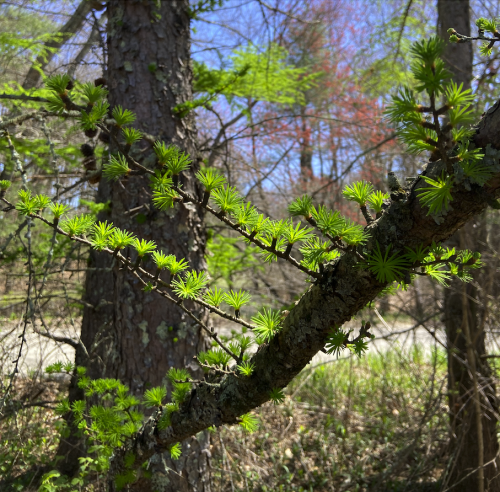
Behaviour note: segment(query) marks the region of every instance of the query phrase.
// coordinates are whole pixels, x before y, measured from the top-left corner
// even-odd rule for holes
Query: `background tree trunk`
[[[191,171],[183,173],[183,186],[192,193],[200,194],[193,175],[197,168],[194,115],[181,119],[174,114],[173,107],[192,98],[190,56],[190,19],[188,13],[188,0],[162,2],[131,0],[126,2],[111,0],[108,4],[108,65],[107,78],[111,108],[119,104],[137,114],[135,126],[167,143],[174,143],[192,156],[194,161]],[[206,341],[199,329],[182,311],[156,294],[144,293],[134,276],[111,265],[108,256],[92,251],[88,265],[95,269],[87,275],[85,301],[96,307],[84,309],[81,338],[91,357],[89,361],[81,350],[76,354],[76,363],[87,367],[90,378],[110,377],[120,379],[139,398],[147,388],[166,384],[166,374],[170,367],[186,367],[199,376],[199,368],[193,361],[193,356],[205,347]],[[145,176],[133,176],[114,184],[102,179],[99,185],[98,202],[111,201],[111,210],[98,217],[148,240],[155,241],[159,249],[189,261],[190,267],[197,270],[204,269],[205,237],[203,226],[203,212],[190,204],[177,206],[174,212],[159,212],[152,207],[149,179]],[[202,434],[198,440],[194,438],[183,443],[182,458],[174,462],[166,455],[154,456],[149,468],[153,475],[151,480],[144,480],[130,487],[134,491],[208,491],[208,434]],[[62,469],[68,473],[75,470],[75,458],[82,448],[72,448],[78,438],[71,436],[61,447],[59,454],[66,456]],[[142,157],[152,155],[151,145],[145,144],[135,152],[134,157],[150,168],[154,166],[154,160]],[[71,399],[79,398],[79,390],[72,382]]]
[[[495,386],[491,378],[491,370],[487,361],[483,356],[486,354],[484,324],[485,308],[473,283],[466,284],[455,278],[448,289],[444,291],[445,325],[448,353],[448,396],[454,458],[447,485],[457,491],[480,491],[478,471],[466,476],[480,465],[480,443],[474,394],[474,382],[470,368],[471,364],[467,352],[468,346],[466,332],[468,326],[479,387],[482,412],[481,419],[483,450],[482,462],[490,464],[484,468],[484,491],[500,491],[500,480],[498,474],[499,461],[495,458],[499,450],[496,432],[498,409]],[[444,39],[448,39],[447,30],[452,27],[462,34],[470,35],[470,11],[469,0],[438,0],[438,34]],[[447,43],[444,58],[457,83],[470,89],[472,77],[472,43],[456,44]],[[486,222],[484,215],[467,225],[449,241],[449,246],[480,252],[484,247],[486,236]],[[482,271],[475,272],[475,281],[486,275],[488,266],[486,264]],[[483,295],[483,303],[488,301]]]

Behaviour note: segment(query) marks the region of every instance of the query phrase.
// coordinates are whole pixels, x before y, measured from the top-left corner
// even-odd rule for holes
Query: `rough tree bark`
[[[149,419],[139,434],[115,452],[110,465],[111,477],[126,470],[125,457],[131,451],[137,458],[132,466],[136,469],[156,451],[187,438],[212,425],[233,424],[238,421],[238,417],[269,400],[270,391],[274,388],[284,388],[301,371],[317,352],[323,348],[332,327],[340,327],[383,290],[386,284],[378,282],[375,276],[367,270],[359,268],[356,252],[349,251],[325,267],[324,276],[309,288],[283,322],[282,328],[270,342],[261,346],[250,361],[256,365],[251,377],[239,377],[234,374],[223,375],[196,385],[178,411],[171,415],[171,425],[163,430],[156,429],[157,415]],[[427,185],[420,177],[402,198],[391,203],[383,215],[367,227],[372,236],[367,247],[375,247],[376,240],[384,251],[391,244],[391,251],[405,251],[405,247],[429,246],[433,241],[441,242],[447,239],[473,217],[483,212],[489,203],[500,196],[500,173],[496,173],[483,188],[475,185],[469,190],[459,184],[453,185],[453,206],[440,225],[428,213],[428,209],[422,206],[416,192]],[[474,141],[478,147],[500,149],[500,100],[481,120]],[[443,172],[445,166],[440,161],[429,164],[424,174],[435,179]],[[499,165],[500,151],[494,151],[495,166]],[[115,488],[111,479],[110,488]]]
[[[496,457],[499,449],[496,429],[498,410],[495,385],[491,377],[491,368],[484,357],[486,353],[484,325],[484,309],[474,284],[466,284],[454,278],[449,289],[445,289],[445,326],[448,355],[448,395],[452,440],[453,464],[448,479],[448,483],[452,490],[460,491],[487,490],[491,492],[500,491],[500,479],[497,468],[500,463]],[[438,0],[438,34],[446,40],[449,36],[446,31],[451,27],[464,34],[470,35],[470,11],[469,0]],[[470,89],[472,77],[472,64],[473,56],[471,43],[459,44],[447,43],[444,54],[444,58],[456,82]],[[481,251],[485,243],[486,225],[484,216],[478,216],[474,222],[469,224],[451,238],[450,245],[463,249]],[[471,365],[475,365],[480,388],[482,410],[479,424],[474,394],[476,385],[471,373]],[[483,469],[484,479],[478,472],[469,473],[478,468],[481,463],[491,463]],[[487,273],[483,270],[473,274],[477,281]],[[467,330],[473,347],[467,345]],[[479,438],[478,427],[482,427],[482,439]],[[483,295],[483,301],[487,301]]]
[[[151,0],[110,0],[107,5],[108,26],[107,31],[108,61],[107,78],[111,108],[118,105],[131,110],[138,116],[134,126],[169,144],[176,144],[196,160],[189,172],[183,174],[182,183],[184,188],[197,196],[201,196],[193,173],[199,168],[196,159],[196,132],[193,115],[180,119],[172,109],[191,98],[190,33],[189,0],[158,2]],[[111,265],[108,256],[92,251],[89,261],[90,271],[87,277],[85,301],[94,308],[84,308],[81,338],[90,356],[90,361],[81,349],[76,352],[76,364],[87,367],[91,378],[109,377],[120,379],[138,398],[150,387],[166,384],[166,374],[170,367],[187,367],[196,374],[199,369],[193,362],[193,356],[205,347],[206,341],[201,332],[177,306],[162,302],[158,295],[144,294],[138,281],[129,273]],[[129,177],[123,184],[101,180],[98,191],[98,202],[110,201],[111,210],[100,215],[99,219],[111,221],[116,226],[133,232],[142,238],[153,241],[165,252],[188,260],[191,267],[197,270],[204,270],[205,236],[203,226],[203,211],[189,204],[183,205],[175,214],[159,212],[153,208],[147,175]],[[130,491],[208,491],[208,434],[202,433],[198,439],[189,439],[183,446],[182,458],[174,463],[167,453],[154,456],[149,469],[153,478],[135,484]],[[75,472],[76,459],[82,452],[82,444],[73,433],[61,446],[59,453],[65,457],[61,467],[67,473]],[[152,154],[150,144],[145,144],[134,152],[134,158],[151,168],[156,164],[142,157]],[[73,382],[70,393],[70,399],[81,399],[80,391]]]

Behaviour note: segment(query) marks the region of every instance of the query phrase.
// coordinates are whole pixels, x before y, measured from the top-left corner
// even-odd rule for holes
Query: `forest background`
[[[305,194],[361,223],[363,216],[342,194],[345,185],[360,179],[370,180],[377,189],[387,190],[386,173],[394,170],[401,181],[420,172],[425,159],[407,154],[382,114],[397,86],[412,82],[408,75],[410,43],[437,33],[438,5],[429,1],[348,2],[344,1],[272,2],[193,2],[192,49],[194,64],[194,97],[177,108],[180,113],[196,113],[197,149],[204,164],[221,170],[229,183],[270,217],[281,218],[294,198]],[[318,358],[287,388],[285,401],[278,405],[268,404],[256,411],[259,423],[252,435],[241,428],[221,427],[210,433],[209,485],[215,490],[448,490],[456,476],[452,473],[460,454],[450,421],[447,356],[446,303],[451,289],[418,277],[409,290],[380,298],[353,320],[353,327],[368,319],[378,336],[364,358],[346,354],[333,358]],[[85,299],[84,290],[89,250],[60,240],[39,301],[43,307],[43,324],[30,327],[27,346],[17,337],[25,319],[26,248],[17,218],[5,213],[2,217],[1,244],[2,392],[9,391],[13,354],[20,353],[19,374],[9,397],[15,404],[2,414],[2,475],[13,491],[36,487],[43,473],[42,490],[70,490],[72,486],[59,473],[46,473],[56,467],[60,422],[53,410],[68,390],[68,378],[45,372],[54,359],[72,351],[51,352],[62,344],[77,347]],[[69,39],[52,36],[76,11],[78,2],[0,2],[0,76],[3,116],[7,118],[36,106],[34,101],[11,98],[15,93],[44,98],[48,93],[32,91],[44,78],[28,70],[39,55],[51,55],[50,63],[41,62],[44,75],[67,73],[84,83],[106,74],[105,17],[98,1]],[[96,172],[105,156],[103,147],[96,147],[95,156],[82,154],[83,135],[73,124],[56,120],[18,126],[11,139],[22,158],[31,190],[51,194],[59,183],[73,212],[96,214],[109,212],[110,202],[96,203]],[[207,218],[207,264],[213,283],[223,289],[247,289],[253,298],[242,310],[250,316],[263,306],[286,310],[302,295],[304,279],[283,262],[263,264],[256,249],[245,245],[226,228]],[[487,339],[485,356],[490,360],[494,385],[498,307],[496,215],[489,212],[466,231],[483,254],[486,276],[476,279],[469,295],[480,314],[480,331]],[[471,85],[476,96],[478,116],[497,99],[498,54],[483,56],[475,51]],[[33,232],[33,265],[43,272],[51,247],[51,237],[36,227]],[[77,474],[81,491],[104,487],[97,464],[91,458]],[[18,189],[24,179],[13,173],[13,162],[7,139],[0,140],[1,179],[10,179]],[[498,2],[470,2],[470,19],[499,16]],[[140,225],[148,219],[149,210],[144,205],[124,211]],[[173,348],[187,336],[175,327],[171,342]],[[217,324],[228,337],[234,326]],[[144,346],[151,335],[142,328]],[[183,465],[172,465],[181,475]]]

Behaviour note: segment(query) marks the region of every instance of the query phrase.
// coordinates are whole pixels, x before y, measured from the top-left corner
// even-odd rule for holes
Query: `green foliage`
[[[118,228],[114,228],[109,236],[109,244],[111,248],[115,250],[119,250],[123,249],[128,246],[132,246],[134,243],[135,237],[132,232],[124,231]]]
[[[226,181],[225,177],[218,173],[218,171],[213,168],[204,168],[197,172],[196,175],[197,179],[201,182],[207,191],[207,192],[211,192],[216,189],[223,187],[225,185]]]
[[[93,216],[89,215],[80,215],[82,216],[77,216],[63,220],[60,224],[60,228],[70,236],[70,237],[82,235],[86,234],[91,229],[94,224],[95,220]]]
[[[246,432],[251,433],[255,432],[257,430],[259,422],[258,418],[253,415],[249,413],[241,416],[240,419],[239,424]]]
[[[212,193],[211,198],[220,209],[222,213],[227,213],[234,212],[240,205],[242,201],[242,198],[236,188],[228,186],[227,187],[215,189]]]
[[[123,128],[122,131],[125,141],[127,145],[132,145],[143,138],[143,133],[135,128],[131,127],[129,128]]]
[[[155,387],[145,391],[143,398],[144,404],[148,407],[161,407],[163,400],[167,397],[167,392],[166,388],[162,387]]]
[[[249,302],[251,298],[249,293],[245,291],[239,290],[238,292],[231,290],[223,295],[223,299],[226,303],[234,308],[237,316],[238,316],[239,312],[243,306]]]
[[[377,214],[381,212],[383,207],[384,201],[385,200],[389,199],[389,194],[381,192],[382,191],[378,190],[369,195],[367,199],[367,202],[369,205]]]
[[[178,406],[183,402],[190,391],[193,384],[189,382],[190,376],[189,372],[185,369],[171,368],[168,373],[167,376],[173,387],[172,398],[173,402]]]
[[[107,116],[109,108],[109,104],[106,100],[101,100],[94,104],[89,112],[82,110],[80,116],[81,126],[83,130],[95,130],[100,122]]]
[[[172,281],[172,286],[173,290],[177,295],[183,299],[192,299],[196,298],[200,291],[200,290],[204,288],[208,282],[208,279],[205,272],[197,272],[193,270],[185,274],[184,278],[177,278]]]
[[[136,250],[138,254],[138,257],[142,257],[149,253],[153,253],[156,249],[156,245],[154,241],[148,241],[144,239],[141,239],[135,238],[133,244],[133,246]]]
[[[136,117],[134,113],[127,109],[123,109],[119,104],[113,108],[112,112],[112,116],[116,123],[116,126],[120,128],[127,125],[131,124],[135,121]]]
[[[153,144],[153,149],[158,159],[159,165],[163,166],[170,160],[172,159],[175,153],[175,146],[171,145],[167,147],[164,142],[156,141],[154,145]]]
[[[162,252],[155,251],[153,254],[153,259],[157,266],[158,270],[168,269],[172,276],[178,275],[179,273],[188,268],[188,262],[184,259],[177,260],[175,255],[166,255]]]
[[[104,165],[102,170],[103,176],[110,180],[115,181],[123,177],[128,175],[130,172],[126,158],[121,154],[116,155],[118,156],[111,155],[109,163]]]
[[[15,208],[23,215],[29,216],[35,213],[40,212],[50,204],[50,200],[47,196],[43,195],[37,195],[33,197],[30,190],[24,190],[22,189],[18,191],[19,200],[16,205]]]
[[[340,328],[335,328],[330,331],[327,340],[325,344],[325,349],[328,354],[340,355],[341,351],[345,348],[345,343],[348,337],[349,333],[345,331]]]
[[[288,212],[293,216],[303,216],[306,220],[312,217],[313,206],[311,197],[307,195],[302,196],[297,198],[290,204],[288,208]]]
[[[108,246],[109,239],[113,232],[115,228],[112,224],[108,224],[107,221],[95,223],[93,227],[91,241],[92,247],[100,251],[101,251]]]
[[[426,249],[423,245],[419,245],[416,249],[414,249],[407,247],[406,249],[407,251],[406,256],[411,264],[419,263],[424,262],[427,256],[428,247]]]
[[[444,270],[438,265],[430,265],[425,267],[425,273],[444,287],[449,287],[448,283],[451,277],[450,273]]]
[[[282,389],[278,388],[273,388],[270,393],[269,397],[271,401],[272,401],[274,405],[278,405],[284,402],[285,399],[285,395]]]
[[[188,168],[192,161],[186,153],[181,152],[179,148],[174,145],[166,146],[164,142],[157,141],[154,145],[153,148],[157,156],[159,164],[166,167],[172,175],[177,175]]]
[[[84,83],[81,88],[84,97],[87,103],[92,106],[99,101],[104,98],[108,96],[108,91],[104,87],[100,86],[96,86],[92,83]]]
[[[481,18],[483,17],[476,19],[475,23],[478,28],[479,31],[483,31],[489,32],[493,34],[498,34],[497,27],[497,23],[492,19]]]
[[[51,77],[47,77],[44,81],[46,88],[54,92],[59,96],[63,96],[67,95],[67,86],[71,81],[70,77],[66,74],[57,74]]]
[[[350,186],[346,186],[342,193],[348,200],[353,201],[357,203],[361,206],[365,206],[367,202],[369,197],[373,192],[373,185],[366,181],[362,180],[354,183]]]
[[[319,238],[315,237],[301,245],[300,251],[303,256],[302,264],[308,268],[315,271],[317,270],[320,264],[324,264],[340,256],[339,250],[332,249],[331,243],[327,241],[323,243]]]
[[[171,458],[175,460],[178,460],[180,457],[182,453],[182,448],[180,443],[176,443],[172,445],[169,450]]]
[[[437,214],[448,211],[450,207],[450,203],[453,199],[451,193],[453,186],[453,178],[449,177],[445,177],[444,174],[436,180],[426,176],[422,176],[426,183],[432,186],[420,188],[417,191],[421,204],[425,206],[429,207],[428,215]]]
[[[179,200],[179,196],[172,188],[167,188],[163,191],[153,191],[153,200],[154,206],[160,210],[164,210],[169,209],[174,207],[175,202]]]
[[[405,255],[400,255],[397,253],[390,255],[391,246],[389,245],[385,251],[385,255],[381,251],[380,246],[377,241],[376,247],[367,255],[366,264],[368,265],[368,269],[374,274],[379,282],[384,283],[391,283],[401,278],[410,265]]]
[[[6,192],[5,191],[10,187],[12,183],[10,181],[6,180],[0,180],[0,191]]]
[[[273,310],[264,308],[263,310],[251,318],[255,325],[254,331],[256,335],[258,343],[262,343],[269,342],[278,331],[281,324],[281,315],[279,311],[273,311]]]
[[[32,197],[30,190],[24,190],[22,189],[18,191],[19,200],[15,206],[16,210],[21,214],[26,216],[30,216],[38,211],[38,207],[34,197]]]
[[[313,236],[313,229],[305,227],[306,228],[301,228],[301,224],[299,222],[294,228],[293,223],[290,222],[286,224],[288,226],[282,232],[286,240],[290,244],[294,244],[297,242],[310,240]]]
[[[462,171],[464,176],[466,176],[470,182],[482,186],[495,174],[495,169],[487,165],[484,159],[484,154],[482,154],[480,149],[469,149],[470,142],[461,142],[457,152],[457,157],[460,159],[459,163],[459,169],[455,169],[457,180],[461,180]]]
[[[255,364],[252,362],[246,361],[244,361],[239,365],[237,367],[240,373],[244,376],[249,377],[252,375],[255,368]]]
[[[452,74],[445,68],[443,60],[439,58],[443,51],[444,47],[444,41],[438,37],[432,37],[427,40],[418,41],[414,43],[410,49],[410,53],[413,55],[414,61],[411,67],[413,75],[418,83],[416,90],[420,92],[425,90],[428,94],[433,94],[438,95],[445,91],[445,84]]]
[[[167,173],[163,173],[157,169],[154,175],[150,176],[151,181],[150,185],[153,190],[159,192],[165,192],[171,190],[171,185],[172,187],[173,182],[172,178]]]
[[[369,234],[365,232],[363,226],[352,221],[344,219],[343,226],[341,230],[337,234],[338,238],[343,241],[348,245],[353,246],[364,244],[368,240]]]
[[[219,366],[225,368],[231,360],[231,356],[226,352],[220,348],[213,348],[208,351],[204,352],[200,352],[197,356],[198,360],[203,364],[207,364],[215,366]]]
[[[328,209],[324,206],[319,206],[317,209],[315,208],[312,209],[312,213],[313,217],[317,224],[318,229],[324,234],[329,234],[334,237],[338,236],[344,227],[345,225],[345,220],[343,216],[338,212],[334,212]]]
[[[233,218],[238,225],[248,231],[251,230],[255,226],[259,219],[259,215],[255,207],[249,202],[247,202],[246,205],[244,204],[239,205],[236,209],[231,212]]]

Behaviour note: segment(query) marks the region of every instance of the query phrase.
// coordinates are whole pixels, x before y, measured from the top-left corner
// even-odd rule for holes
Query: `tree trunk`
[[[485,357],[484,308],[480,301],[477,290],[472,284],[465,284],[454,278],[449,289],[445,289],[445,325],[448,354],[448,395],[452,441],[453,460],[447,482],[452,491],[500,491],[500,481],[497,468],[500,462],[496,457],[499,448],[496,432],[498,409],[495,386],[491,377],[491,370]],[[462,34],[470,35],[469,0],[438,0],[438,35],[448,40],[447,30],[452,27]],[[444,54],[444,58],[457,83],[469,89],[472,79],[472,43],[458,44],[447,43]],[[483,217],[479,217],[476,224],[468,224],[450,240],[449,246],[480,251],[485,238],[486,225]],[[476,281],[486,273],[478,271],[475,276]],[[487,465],[480,471],[480,464]]]
[[[188,0],[158,2],[151,0],[110,0],[108,4],[108,82],[110,108],[118,105],[136,112],[135,126],[167,143],[174,143],[192,156],[194,161],[191,171],[183,173],[183,187],[198,196],[202,194],[193,176],[197,168],[194,115],[181,119],[175,115],[173,108],[191,98],[190,33],[190,19],[188,15]],[[118,378],[139,398],[147,388],[166,384],[166,374],[170,367],[185,367],[199,376],[199,368],[193,361],[193,356],[205,347],[206,341],[199,328],[177,306],[170,304],[155,293],[145,293],[134,276],[111,265],[108,256],[92,251],[88,265],[95,269],[87,275],[85,300],[95,308],[84,309],[81,338],[90,356],[90,361],[81,350],[77,351],[76,363],[87,367],[90,378]],[[99,219],[111,221],[116,226],[133,232],[139,237],[154,241],[160,250],[188,260],[191,268],[198,270],[204,269],[205,237],[202,211],[189,204],[177,206],[174,213],[156,211],[152,206],[147,176],[133,176],[114,184],[102,179],[99,185],[98,202],[111,201],[111,211],[100,215]],[[208,491],[208,434],[201,434],[201,438],[184,441],[182,457],[174,462],[166,455],[154,456],[148,468],[153,474],[152,478],[131,486],[130,491]],[[62,467],[65,472],[75,471],[75,457],[82,452],[81,445],[74,433],[62,446],[59,453],[67,457]],[[142,157],[152,155],[152,148],[146,144],[134,152],[134,157],[148,167],[154,166],[154,162]],[[69,396],[74,399],[81,397],[73,382]],[[203,317],[203,313],[193,305],[193,310]]]

